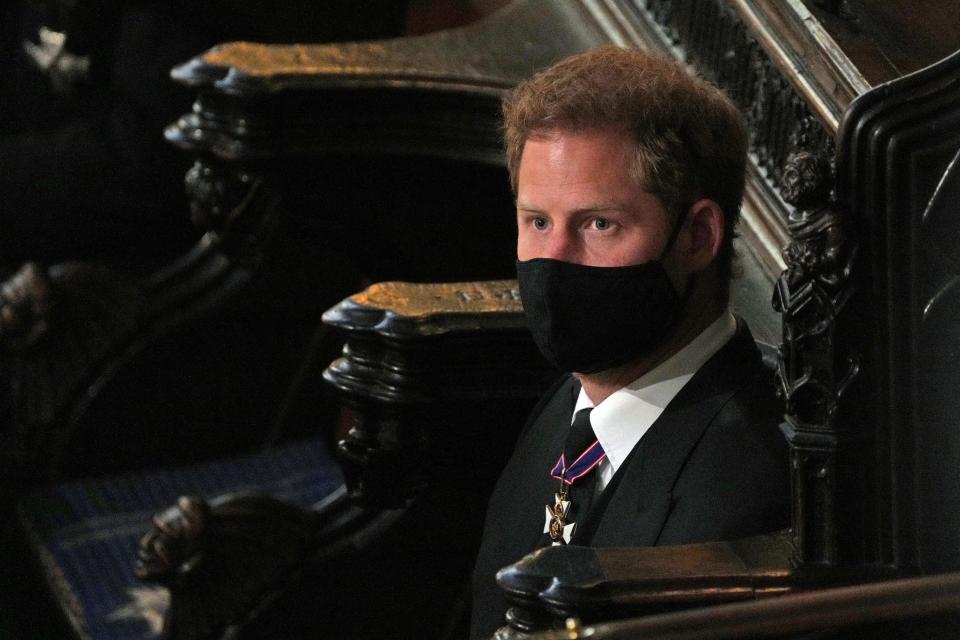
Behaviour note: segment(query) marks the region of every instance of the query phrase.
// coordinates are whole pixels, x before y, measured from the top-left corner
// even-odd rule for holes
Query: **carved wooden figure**
[[[785,403],[784,432],[791,446],[791,465],[795,558],[802,565],[835,565],[838,561],[835,503],[836,483],[836,453],[840,436],[835,422],[840,397],[858,371],[856,357],[844,352],[847,347],[835,344],[834,327],[837,317],[852,295],[849,279],[856,252],[848,240],[842,217],[829,204],[829,186],[832,182],[827,160],[804,153],[792,155],[784,174],[784,198],[796,207],[787,219],[793,242],[783,250],[787,268],[777,281],[772,304],[782,315],[783,334],[778,371],[780,394]]]

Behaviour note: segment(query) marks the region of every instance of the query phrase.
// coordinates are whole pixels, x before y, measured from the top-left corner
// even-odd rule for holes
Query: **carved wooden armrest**
[[[207,501],[201,498],[184,496],[173,506],[155,515],[151,529],[141,540],[134,574],[141,580],[159,583],[170,590],[170,605],[165,614],[163,632],[165,638],[187,639],[219,637],[228,626],[244,622],[283,591],[316,557],[318,547],[345,541],[360,528],[371,523],[377,514],[349,506],[345,487],[341,487],[314,509],[307,509],[260,494],[229,494]]]
[[[787,595],[781,598],[719,605],[587,626],[572,618],[565,622],[565,629],[527,635],[525,640],[566,640],[586,636],[596,640],[623,640],[641,638],[652,640],[687,640],[692,638],[718,640],[763,637],[835,638],[836,634],[821,632],[843,628],[857,627],[852,633],[839,636],[844,638],[897,637],[953,637],[956,631],[956,618],[945,620],[943,614],[960,612],[960,573],[946,573],[833,588]]]
[[[428,283],[381,282],[341,302],[324,314],[324,322],[348,334],[342,356],[327,367],[323,378],[337,389],[349,429],[338,450],[351,496],[359,503],[381,507],[400,506],[424,485],[465,488],[484,505],[529,409],[558,373],[546,364],[533,343],[524,321],[516,280]]]
[[[444,157],[476,159],[493,164],[503,164],[499,127],[499,102],[503,94],[520,80],[566,54],[601,44],[599,34],[588,29],[560,29],[548,43],[531,40],[528,30],[532,24],[563,25],[573,10],[582,21],[590,15],[578,7],[569,8],[547,0],[524,0],[466,27],[418,37],[366,42],[270,45],[251,42],[232,42],[219,45],[171,71],[174,80],[199,92],[194,110],[166,130],[167,139],[185,149],[207,151],[227,161],[269,157],[291,151],[302,153],[321,149],[414,151]]]
[[[565,619],[573,617],[587,622],[625,618],[678,609],[769,597],[825,586],[856,582],[879,576],[880,572],[798,569],[791,564],[792,546],[789,530],[777,533],[732,541],[658,547],[596,548],[573,546],[552,546],[537,551],[498,572],[497,581],[512,606],[507,615],[508,625],[498,635],[508,637],[517,633],[560,626]]]

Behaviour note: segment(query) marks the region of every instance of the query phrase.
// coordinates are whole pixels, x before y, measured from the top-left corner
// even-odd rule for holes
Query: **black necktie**
[[[593,408],[586,408],[577,412],[564,446],[564,455],[569,466],[579,458],[597,439],[590,423],[590,414]],[[596,482],[597,474],[595,469],[579,478],[570,486],[571,514],[571,521],[576,522],[587,514],[596,490]]]
[[[585,450],[597,440],[590,422],[590,414],[593,408],[585,408],[577,412],[568,433],[563,452],[567,466],[571,465]]]
[[[570,428],[565,442],[563,454],[565,470],[569,469],[597,440],[590,422],[591,407],[578,411]],[[576,523],[588,513],[595,492],[597,475],[594,468],[577,478],[568,486],[566,499],[571,503],[562,520],[564,524]],[[552,537],[548,530],[538,546],[547,546],[558,541],[556,531]],[[554,513],[559,505],[555,500],[551,502]],[[569,474],[565,472],[564,477],[569,478]],[[547,526],[549,530],[549,519]]]

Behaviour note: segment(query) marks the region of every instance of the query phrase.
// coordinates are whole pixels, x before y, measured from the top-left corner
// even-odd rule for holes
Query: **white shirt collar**
[[[598,489],[602,489],[650,427],[699,368],[727,343],[736,332],[737,321],[728,310],[719,317],[685,346],[666,360],[626,386],[616,391],[595,407],[582,388],[581,388],[573,414],[584,408],[594,407],[590,417],[591,425],[607,456],[601,468]]]

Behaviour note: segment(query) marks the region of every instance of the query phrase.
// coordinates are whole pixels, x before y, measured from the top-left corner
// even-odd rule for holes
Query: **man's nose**
[[[542,257],[550,258],[567,262],[576,262],[578,254],[578,245],[576,235],[566,230],[555,230],[549,237],[543,248],[545,253]]]

